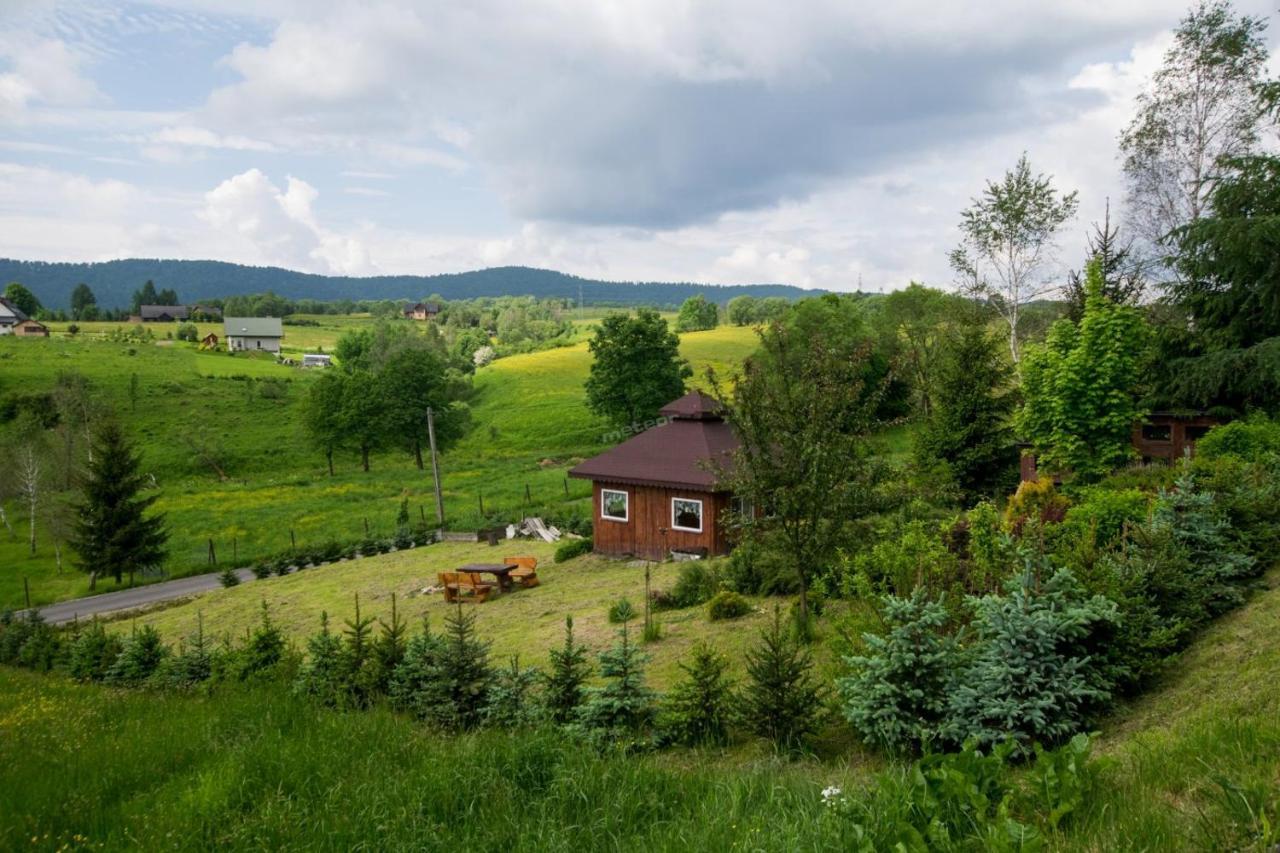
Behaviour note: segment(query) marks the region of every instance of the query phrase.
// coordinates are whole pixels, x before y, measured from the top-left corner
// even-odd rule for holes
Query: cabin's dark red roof
[[[730,425],[721,420],[719,401],[695,390],[665,406],[660,412],[670,419],[571,469],[569,476],[597,481],[648,485],[704,491],[717,491],[716,468],[728,468],[739,442]]]

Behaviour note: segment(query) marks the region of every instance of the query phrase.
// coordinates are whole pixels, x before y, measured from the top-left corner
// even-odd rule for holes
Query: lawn
[[[165,341],[154,344],[116,343],[85,334],[34,340],[0,339],[0,394],[47,391],[61,370],[79,370],[123,418],[161,492],[156,507],[167,514],[171,535],[168,571],[173,576],[208,570],[208,547],[212,539],[218,559],[244,562],[278,553],[296,539],[300,545],[363,539],[366,522],[373,535],[390,535],[401,499],[408,497],[415,519],[435,523],[429,471],[418,471],[407,454],[375,453],[371,473],[360,472],[355,457],[339,456],[336,477],[328,477],[322,456],[310,447],[300,421],[300,404],[315,373],[278,365],[268,358],[201,352],[187,344]],[[589,515],[590,483],[566,478],[567,468],[606,446],[607,425],[587,411],[582,387],[591,363],[585,344],[501,359],[476,373],[472,431],[441,457],[447,525],[458,530],[535,515]],[[38,553],[31,557],[19,532],[10,538],[0,530],[0,608],[24,605],[23,578],[29,579],[33,604],[41,604],[87,594],[87,579],[73,570],[55,571],[53,540],[43,524],[38,525]],[[709,365],[727,371],[753,349],[755,336],[749,328],[723,327],[682,336],[682,350],[695,368],[697,385]],[[216,448],[229,478],[221,481],[193,450],[193,445]],[[27,516],[12,499],[5,506],[18,529]],[[129,397],[130,376],[138,375],[137,405]]]
[[[576,636],[599,651],[614,643],[619,626],[608,624],[606,610],[611,603],[625,596],[640,612],[644,599],[644,570],[627,562],[590,555],[559,564],[550,561],[554,546],[539,541],[517,540],[494,547],[483,544],[446,542],[407,551],[339,563],[207,593],[187,602],[115,621],[116,629],[127,632],[133,625],[151,624],[174,643],[194,631],[202,614],[206,631],[222,636],[240,637],[260,619],[260,603],[266,601],[273,619],[299,646],[318,629],[321,612],[327,612],[336,626],[354,613],[354,597],[359,594],[362,613],[389,619],[391,596],[395,593],[399,609],[416,631],[425,616],[439,629],[450,607],[439,594],[422,594],[423,589],[436,583],[436,574],[470,562],[492,562],[506,554],[530,554],[539,557],[540,587],[504,594],[478,605],[463,605],[476,614],[478,633],[492,642],[496,661],[519,655],[525,664],[546,665],[548,651],[562,643],[565,616],[574,616]],[[652,657],[649,676],[659,686],[668,686],[678,676],[678,664],[694,642],[704,638],[729,655],[739,670],[742,653],[770,617],[772,604],[788,605],[784,599],[758,601],[758,612],[736,620],[709,622],[703,607],[657,613],[664,630],[662,639],[645,647]],[[652,588],[671,588],[678,573],[678,564],[664,563],[652,567]]]

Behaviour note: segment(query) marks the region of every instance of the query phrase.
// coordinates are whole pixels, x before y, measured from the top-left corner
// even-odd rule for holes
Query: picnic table
[[[458,567],[457,572],[472,574],[493,574],[497,579],[499,589],[504,592],[512,591],[513,587],[513,582],[510,576],[511,572],[519,568],[518,564],[508,563],[473,563]]]

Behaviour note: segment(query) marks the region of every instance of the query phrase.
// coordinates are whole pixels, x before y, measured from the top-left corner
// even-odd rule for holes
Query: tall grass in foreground
[[[441,850],[808,850],[884,848],[885,832],[904,830],[903,814],[918,813],[934,793],[965,810],[974,789],[963,762],[946,766],[929,796],[914,770],[894,768],[868,781],[813,762],[772,761],[737,769],[682,753],[645,757],[601,756],[555,732],[443,736],[383,710],[352,714],[324,710],[273,685],[221,690],[211,697],[110,690],[14,670],[0,670],[0,849],[412,849]],[[1271,706],[1237,719],[1199,722],[1120,749],[1096,771],[1078,776],[1023,769],[1013,817],[1031,826],[1048,847],[1064,849],[1268,849],[1274,838],[1280,721]],[[974,836],[945,843],[929,840],[933,849],[1036,849],[1002,833],[1003,818],[993,815]],[[822,789],[834,775],[845,796],[872,806],[841,811],[823,802]],[[1055,829],[1050,810],[1075,797],[1074,807]],[[925,849],[905,836],[903,850]]]

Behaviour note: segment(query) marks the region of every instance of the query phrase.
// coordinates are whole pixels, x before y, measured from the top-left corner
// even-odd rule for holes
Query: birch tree
[[[1034,175],[1025,152],[1014,167],[999,181],[990,181],[982,194],[961,215],[962,243],[950,254],[950,263],[960,280],[961,288],[970,295],[985,300],[998,311],[1009,327],[1009,345],[1013,362],[1020,359],[1019,322],[1022,306],[1059,290],[1052,277],[1057,237],[1062,226],[1075,215],[1078,205],[1076,191],[1061,194],[1054,188],[1052,176]]]
[[[1119,139],[1128,192],[1128,213],[1137,234],[1156,245],[1174,230],[1201,219],[1215,188],[1227,172],[1226,161],[1252,153],[1258,145],[1265,113],[1263,76],[1268,55],[1265,41],[1266,19],[1237,14],[1226,0],[1199,0],[1175,30],[1175,41],[1145,91],[1138,95],[1136,114]]]

